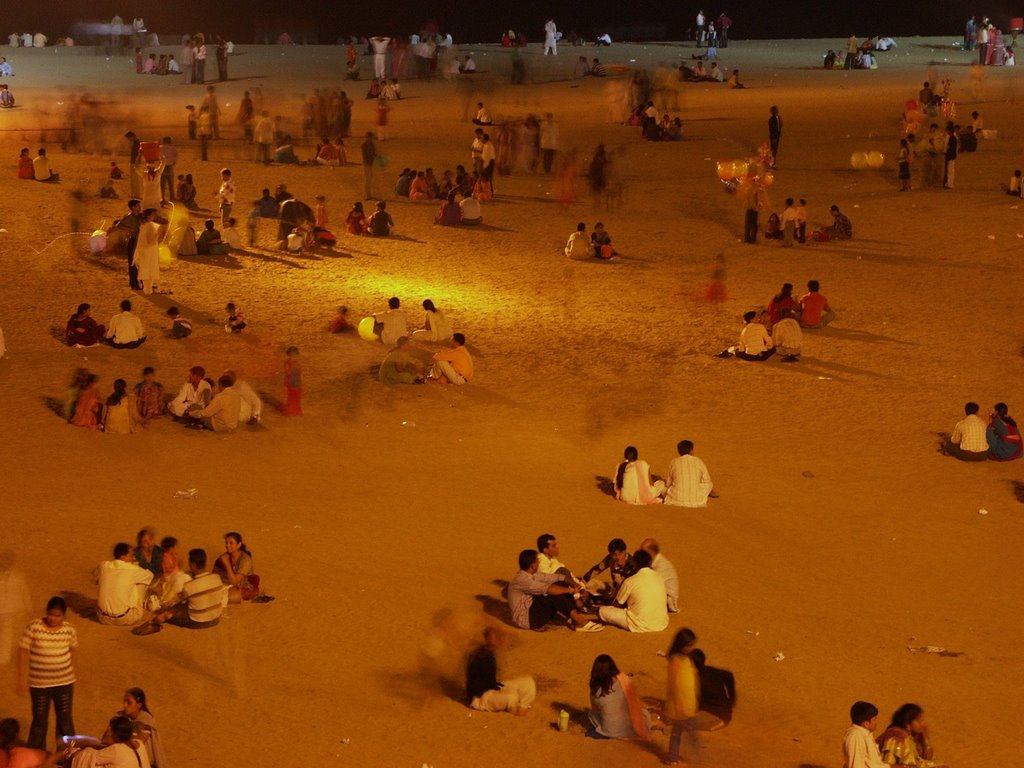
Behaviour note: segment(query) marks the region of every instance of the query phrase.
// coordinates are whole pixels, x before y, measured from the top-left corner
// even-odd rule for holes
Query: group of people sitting
[[[72,425],[114,434],[132,434],[153,420],[168,414],[175,420],[190,428],[226,432],[233,431],[241,423],[257,423],[261,420],[263,404],[261,399],[248,382],[239,379],[235,371],[227,370],[218,378],[214,395],[214,384],[202,366],[191,367],[186,380],[174,398],[167,396],[151,365],[142,369],[141,379],[131,389],[125,379],[116,379],[113,384],[113,392],[105,398],[99,392],[97,375],[85,369],[76,369],[63,401],[62,412],[66,420]]]
[[[678,117],[672,119],[666,112],[659,117],[653,101],[648,101],[646,106],[638,106],[633,112],[629,121],[630,126],[640,126],[643,139],[650,141],[681,141],[684,137],[682,120]]]
[[[476,205],[471,205],[473,209],[479,208],[479,202],[489,200],[493,195],[493,188],[489,175],[483,172],[469,171],[462,165],[458,165],[454,172],[446,169],[439,180],[431,167],[421,170],[404,168],[396,181],[394,191],[396,196],[414,201],[429,201],[438,200],[447,201],[454,193],[460,200],[473,199],[477,201]]]
[[[669,614],[679,611],[679,584],[676,569],[661,552],[659,543],[653,538],[646,538],[632,555],[624,540],[617,537],[607,544],[607,554],[579,577],[559,560],[560,551],[558,539],[553,534],[543,534],[537,538],[537,549],[525,549],[518,555],[519,570],[507,587],[507,598],[513,624],[520,628],[541,631],[550,623],[560,624],[581,632],[600,632],[608,623],[634,633],[658,632],[668,628]]]
[[[464,333],[452,332],[452,326],[445,314],[430,298],[421,302],[424,313],[423,327],[409,332],[407,315],[398,297],[390,297],[386,311],[373,315],[373,332],[389,350],[380,366],[378,378],[384,384],[420,384],[429,381],[436,383],[462,385],[471,380],[474,374],[473,358],[466,346]],[[436,351],[426,361],[410,345],[410,340],[427,343],[449,343],[449,348]]]
[[[719,67],[717,61],[712,61],[709,67],[705,67],[703,58],[698,57],[693,61],[692,66],[687,66],[686,62],[681,63],[678,69],[682,80],[689,82],[725,82],[726,78],[723,69]]]
[[[1020,459],[1024,453],[1024,445],[1020,431],[1015,421],[1008,413],[1008,406],[1001,402],[994,405],[987,422],[978,415],[980,408],[976,402],[967,402],[964,407],[965,417],[956,424],[951,435],[944,445],[945,452],[963,461],[1012,461]]]
[[[677,445],[678,456],[670,461],[666,480],[652,478],[649,464],[639,458],[637,447],[629,446],[625,449],[623,459],[616,467],[612,485],[615,498],[628,504],[641,505],[662,503],[669,505],[695,508],[706,507],[709,498],[717,498],[709,472],[704,462],[693,454],[694,444],[689,440],[682,440]]]
[[[588,237],[585,223],[580,221],[577,225],[576,231],[571,234],[564,249],[565,255],[571,259],[584,260],[592,258],[597,258],[607,261],[612,260],[616,254],[612,244],[612,239],[602,222],[595,223],[593,232]]]
[[[142,53],[141,49],[137,48],[135,53],[137,74],[168,75],[174,75],[181,74],[181,70],[179,65],[173,54],[160,54],[158,58],[156,53],[151,53],[142,61]],[[138,63],[141,62],[141,71]]]
[[[370,99],[398,100],[402,98],[400,84],[397,78],[381,78],[371,80],[365,98]]]
[[[807,292],[798,301],[793,295],[793,285],[785,282],[779,292],[769,302],[767,306],[744,314],[744,325],[737,345],[721,352],[718,356],[726,358],[733,356],[749,361],[763,362],[778,352],[782,357],[782,362],[793,363],[800,361],[803,329],[822,329],[835,319],[835,313],[825,296],[820,293],[820,284],[816,279],[807,282]]]
[[[224,537],[225,550],[211,563],[204,548],[189,549],[185,558],[175,537],[164,537],[158,546],[153,529],[145,528],[137,533],[135,548],[122,541],[114,546],[111,559],[101,563],[94,572],[98,583],[97,618],[101,624],[132,627],[135,634],[151,634],[167,623],[196,629],[216,627],[223,610],[228,604],[255,600],[261,595],[260,577],[254,573],[252,554],[238,532],[227,532]]]

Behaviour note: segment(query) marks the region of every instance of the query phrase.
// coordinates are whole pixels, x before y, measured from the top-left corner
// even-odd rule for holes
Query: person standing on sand
[[[376,147],[374,141],[374,133],[371,131],[366,133],[366,137],[364,142],[361,147],[364,172],[364,199],[368,200],[374,199],[373,192],[373,185],[374,167],[377,155]]]
[[[73,663],[78,641],[76,629],[65,621],[67,605],[62,597],[53,597],[47,603],[45,617],[34,621],[26,627],[19,643],[18,682],[19,691],[30,694],[32,706],[32,717],[28,745],[31,749],[45,749],[50,703],[54,703],[57,743],[61,737],[75,733],[72,715],[73,688],[76,681]]]
[[[696,16],[696,32],[695,39],[698,47],[704,43],[706,31],[706,18],[702,10],[699,10]]]
[[[769,140],[771,152],[771,163],[770,168],[775,169],[777,164],[779,144],[780,142],[783,124],[778,107],[773,105],[770,109],[770,116],[768,120],[768,126]]]
[[[553,19],[549,18],[544,25],[545,36],[544,51],[545,57],[549,52],[557,57],[557,28]]]
[[[766,204],[765,193],[756,178],[751,176],[746,181],[745,197],[746,211],[744,229],[744,242],[750,244],[757,244],[759,229],[759,212]]]
[[[375,79],[380,80],[386,78],[386,55],[391,38],[387,37],[375,36],[368,39],[374,53],[374,63]]]
[[[729,37],[729,33],[732,23],[731,17],[730,19],[723,10],[717,20],[719,47],[724,48],[728,48]]]
[[[501,645],[500,629],[489,625],[483,632],[484,642],[470,654],[466,669],[466,693],[472,709],[480,711],[497,712],[507,711],[517,715],[525,715],[536,697],[536,685],[532,677],[526,676],[499,682],[497,678],[497,666],[495,652]]]

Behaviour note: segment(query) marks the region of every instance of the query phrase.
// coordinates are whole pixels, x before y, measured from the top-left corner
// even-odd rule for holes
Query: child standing
[[[135,385],[134,391],[139,415],[143,420],[161,417],[164,409],[163,388],[161,383],[155,381],[155,368],[148,366],[142,370],[143,380]]]
[[[291,345],[286,351],[285,374],[284,378],[286,390],[286,401],[282,410],[283,416],[302,416],[301,397],[302,381],[301,364],[299,360],[299,348]]]
[[[900,191],[908,191],[910,188],[910,152],[908,140],[905,138],[900,140],[900,147],[898,155],[898,176],[900,184]]]
[[[225,309],[228,315],[225,326],[225,331],[232,333],[241,333],[247,326],[244,314],[238,309],[234,303],[230,302],[226,304]]]

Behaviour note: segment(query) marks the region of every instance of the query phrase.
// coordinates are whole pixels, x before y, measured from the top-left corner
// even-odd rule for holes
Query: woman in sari
[[[91,306],[87,303],[81,303],[74,314],[69,319],[66,328],[66,342],[68,346],[76,347],[91,347],[99,344],[105,335],[106,329],[103,325],[97,323],[91,316]]]
[[[933,760],[934,751],[928,739],[928,730],[923,718],[923,709],[916,704],[908,703],[903,705],[893,714],[890,725],[877,740],[883,761],[887,764],[893,765],[914,766],[918,768],[942,768],[940,764]]]
[[[650,740],[650,715],[641,702],[630,677],[619,670],[612,657],[601,653],[593,662],[590,678],[590,710],[588,714],[590,726],[586,734],[594,738]]]
[[[651,483],[649,465],[644,460],[639,460],[637,448],[629,445],[624,452],[624,459],[618,466],[615,473],[614,487],[616,499],[635,505],[641,505],[661,503],[661,497],[665,490],[665,484],[661,480]]]
[[[1020,459],[1024,450],[1024,446],[1020,432],[1014,419],[1008,415],[1008,406],[1004,403],[997,403],[993,408],[986,434],[989,447],[988,451],[989,459],[996,461],[1010,461]]]
[[[226,552],[219,556],[214,567],[214,572],[219,574],[224,582],[229,586],[229,601],[235,603],[250,600],[259,594],[259,577],[253,574],[253,563],[251,553],[243,542],[241,534],[234,532],[230,532],[225,535]]]
[[[142,688],[133,687],[126,691],[123,698],[123,709],[115,714],[115,717],[126,717],[131,721],[133,740],[140,745],[139,750],[145,750],[152,768],[166,768],[167,763],[163,753],[161,741],[155,719],[147,705],[145,692]]]
[[[86,373],[82,377],[70,422],[76,426],[92,429],[101,429],[101,420],[102,404],[96,387],[97,375],[90,373]]]

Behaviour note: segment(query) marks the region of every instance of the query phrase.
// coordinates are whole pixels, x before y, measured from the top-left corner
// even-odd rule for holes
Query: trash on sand
[[[746,631],[747,634],[752,635],[756,637],[759,637],[759,631],[747,630]]]
[[[786,659],[785,655],[781,652],[777,652],[773,657],[776,662],[779,662]]]
[[[958,657],[964,654],[964,652],[954,651],[950,651],[943,647],[930,645],[915,646],[913,644],[917,637],[909,637],[907,648],[912,654],[934,654],[946,657]]]
[[[181,490],[177,491],[174,495],[174,498],[185,499],[193,499],[198,496],[198,492],[196,488],[189,488],[191,489]]]
[[[988,510],[984,508],[982,508],[978,510],[978,514],[981,515],[988,515]]]

